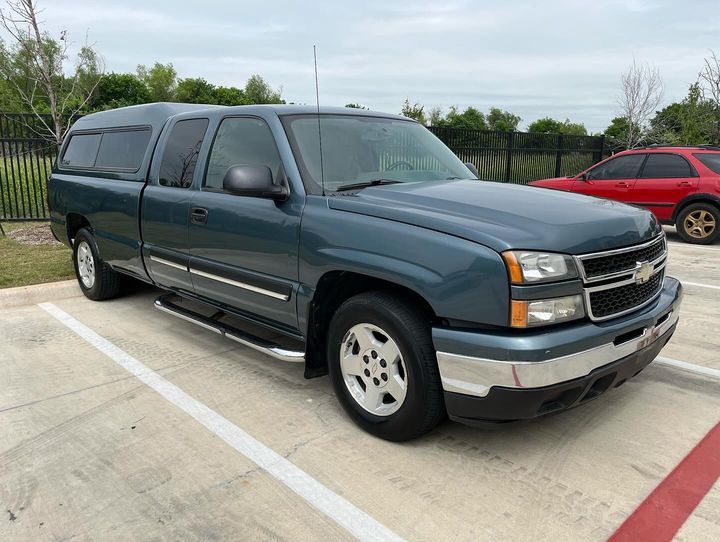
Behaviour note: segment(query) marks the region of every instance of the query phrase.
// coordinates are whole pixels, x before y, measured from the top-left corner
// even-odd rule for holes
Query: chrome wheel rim
[[[88,289],[93,287],[95,280],[95,264],[91,249],[86,241],[81,241],[78,246],[76,255],[77,261],[78,275],[83,285]]]
[[[716,225],[716,220],[711,212],[704,210],[697,210],[688,214],[684,221],[684,228],[688,235],[697,239],[704,239],[711,235],[715,231]]]
[[[365,323],[361,323],[352,327],[345,335],[340,348],[340,366],[345,385],[354,401],[365,410],[377,416],[389,416],[396,412],[403,404],[407,393],[408,380],[406,367],[399,347],[389,334],[376,325]]]

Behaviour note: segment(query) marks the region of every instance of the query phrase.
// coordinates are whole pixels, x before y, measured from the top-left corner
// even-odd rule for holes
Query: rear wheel
[[[692,204],[682,209],[678,216],[676,227],[678,233],[685,242],[696,244],[710,244],[716,241],[720,233],[720,212],[718,208],[708,203]]]
[[[120,275],[101,259],[93,235],[89,230],[82,228],[76,234],[73,245],[73,258],[76,275],[79,285],[85,296],[93,300],[102,300],[114,297],[120,292]]]
[[[344,409],[355,422],[371,434],[387,440],[400,441],[413,439],[429,431],[443,419],[445,411],[440,378],[430,332],[430,323],[419,308],[402,298],[381,292],[367,292],[353,297],[342,304],[333,317],[329,327],[327,351],[330,375],[337,395]]]

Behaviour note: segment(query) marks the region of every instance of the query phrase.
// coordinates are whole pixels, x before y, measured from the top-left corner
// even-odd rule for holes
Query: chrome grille
[[[662,237],[644,246],[637,248],[631,248],[624,252],[620,252],[588,258],[583,258],[583,265],[586,278],[593,278],[625,271],[630,271],[634,269],[637,262],[647,261],[651,262],[662,256],[666,252],[665,242],[665,238]]]
[[[658,296],[662,289],[667,255],[667,248],[664,233],[649,242],[625,248],[578,256],[576,260],[584,282],[585,301],[588,314],[592,320],[603,320],[621,315],[636,310],[649,303]]]

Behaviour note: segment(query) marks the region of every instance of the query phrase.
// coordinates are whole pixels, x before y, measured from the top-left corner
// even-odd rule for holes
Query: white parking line
[[[151,369],[51,303],[40,303],[40,307],[75,333],[173,404],[199,422],[243,455],[280,481],[302,498],[336,522],[359,540],[375,541],[380,540],[403,540],[399,536],[345,499],[321,484],[302,470],[205,405],[159,375]]]
[[[708,367],[706,367],[662,356],[659,356],[652,362],[681,369],[686,371],[720,380],[720,370]]]
[[[715,289],[720,290],[720,286],[715,285],[711,285],[699,283],[692,282],[681,280],[681,282],[685,287],[685,285],[699,287],[711,289]]]

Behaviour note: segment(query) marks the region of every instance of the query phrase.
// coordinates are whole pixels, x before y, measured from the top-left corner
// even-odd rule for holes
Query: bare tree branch
[[[618,99],[620,114],[627,119],[628,125],[625,141],[620,142],[628,149],[636,147],[641,144],[649,120],[662,101],[664,86],[658,68],[653,68],[646,64],[640,65],[633,59],[632,65],[621,77],[621,93]]]
[[[36,0],[7,0],[5,9],[0,9],[0,25],[10,36],[12,45],[8,48],[3,47],[4,57],[0,63],[0,75],[11,84],[23,106],[33,114],[45,131],[42,136],[53,140],[60,145],[68,130],[69,121],[90,102],[102,77],[103,69],[101,59],[87,41],[76,57],[75,72],[72,77],[66,77],[63,71],[63,64],[67,60],[71,44],[66,31],[62,32],[59,40],[53,39],[47,32],[42,30],[42,22],[38,20],[39,11]],[[40,110],[40,106],[48,108],[52,123],[47,122],[45,113]],[[32,122],[27,122],[26,127],[37,134]]]

